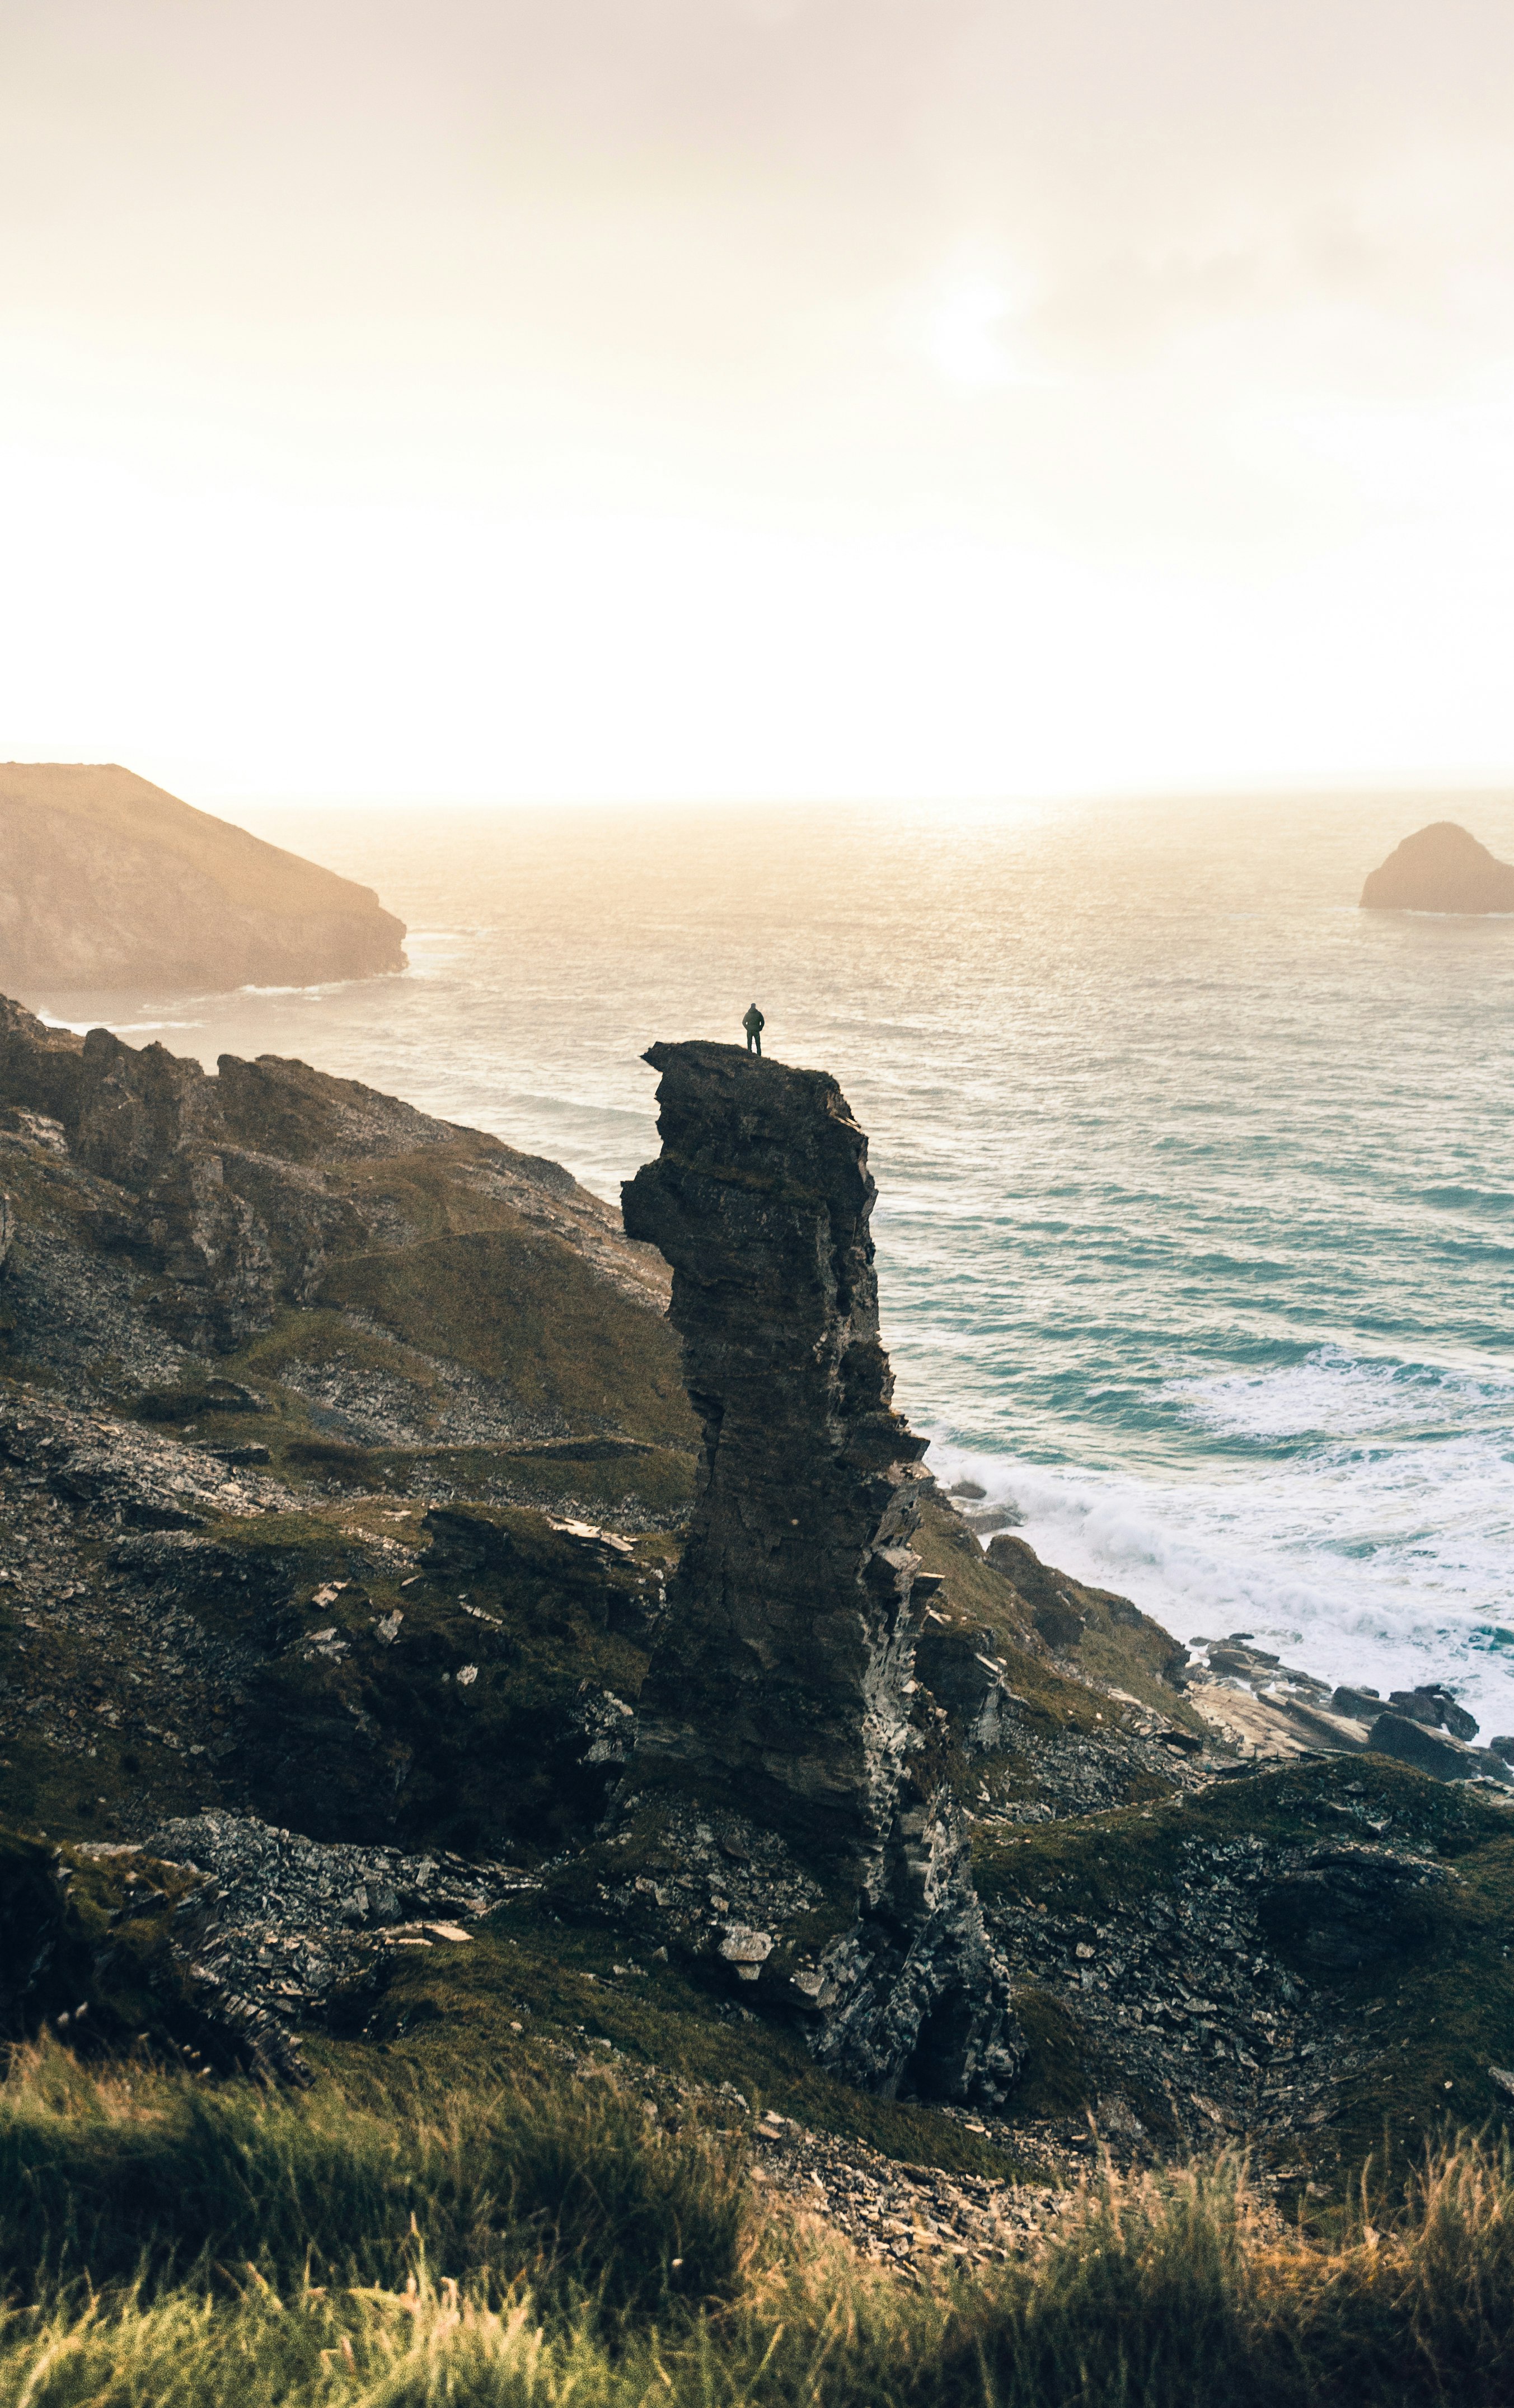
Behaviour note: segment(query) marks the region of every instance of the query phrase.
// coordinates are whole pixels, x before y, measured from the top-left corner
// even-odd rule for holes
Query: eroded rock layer
[[[657,1244],[673,1268],[672,1318],[684,1342],[686,1381],[705,1435],[693,1519],[642,1696],[629,1786],[684,1785],[769,1830],[819,1875],[841,1926],[813,1964],[775,1944],[740,1973],[812,2016],[816,2051],[860,2079],[950,2094],[1001,2087],[1016,2064],[1002,1971],[988,1943],[968,1873],[962,1821],[940,1771],[939,1711],[913,1677],[927,1582],[907,1542],[918,1519],[922,1443],[892,1407],[892,1373],[879,1337],[866,1141],[834,1080],[712,1043],[653,1046],[647,1057],[660,1072],[662,1153],[623,1191],[627,1234]]]

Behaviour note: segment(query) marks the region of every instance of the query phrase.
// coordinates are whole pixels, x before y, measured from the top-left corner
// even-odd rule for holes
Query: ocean
[[[1186,1641],[1242,1631],[1320,1676],[1393,1687],[1445,1678],[1492,1735],[1514,1731],[1514,920],[1361,913],[1360,882],[1400,838],[1435,817],[1459,818],[1504,858],[1514,857],[1514,797],[1424,794],[1056,805],[457,810],[237,808],[226,815],[370,885],[410,924],[408,973],[391,979],[226,996],[28,995],[52,1017],[197,1054],[290,1053],[557,1158],[605,1197],[655,1150],[653,1075],[639,1057],[653,1039],[741,1038],[741,1013],[757,999],[772,1055],[833,1071],[871,1140],[882,1311],[903,1409],[934,1440],[930,1462],[944,1478],[974,1477],[1049,1560],[1132,1598]]]

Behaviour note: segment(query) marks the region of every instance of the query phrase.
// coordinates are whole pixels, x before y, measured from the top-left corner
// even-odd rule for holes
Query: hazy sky
[[[1321,776],[1500,776],[1514,767],[1514,11],[1506,0],[0,0],[0,755],[122,760],[198,800],[254,794],[805,796],[1073,791]]]

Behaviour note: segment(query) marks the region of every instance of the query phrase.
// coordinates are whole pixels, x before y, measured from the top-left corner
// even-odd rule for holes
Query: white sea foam
[[[245,997],[281,997],[299,996],[320,999],[340,992],[344,987],[368,982],[350,980],[334,980],[330,981],[264,985],[246,983],[233,991],[236,996]]]
[[[1178,1400],[1191,1418],[1217,1435],[1264,1440],[1368,1438],[1382,1442],[1400,1433],[1420,1433],[1432,1426],[1456,1427],[1486,1406],[1514,1420],[1514,1378],[1493,1371],[1477,1373],[1428,1365],[1360,1359],[1337,1346],[1324,1346],[1297,1364],[1261,1370],[1178,1377],[1167,1383],[1166,1393]]]
[[[1043,1555],[1079,1578],[1126,1594],[1185,1641],[1245,1630],[1320,1677],[1391,1689],[1443,1678],[1464,1698],[1489,1735],[1514,1730],[1514,1602],[1508,1570],[1514,1536],[1514,1477],[1506,1449],[1489,1435],[1376,1445],[1333,1441],[1280,1460],[1243,1461],[1217,1475],[1169,1481],[971,1454],[945,1444],[932,1448],[931,1465],[944,1480],[971,1475],[988,1491],[988,1503],[1018,1510],[1021,1534]],[[1295,1425],[1281,1401],[1256,1418],[1270,1430]]]
[[[409,928],[406,937],[407,969],[403,975],[411,979],[429,980],[440,977],[466,959],[480,939],[493,934],[493,930]]]
[[[95,1026],[106,1026],[116,1036],[158,1035],[164,1031],[180,1031],[195,1029],[206,1025],[199,1019],[160,1018],[123,1021],[103,1020],[97,1015],[78,1019],[62,1018],[43,1010],[36,1015],[45,1026],[86,1036]]]

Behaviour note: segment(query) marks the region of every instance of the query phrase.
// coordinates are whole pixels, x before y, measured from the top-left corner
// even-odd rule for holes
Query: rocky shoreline
[[[1184,1686],[1246,1759],[1258,1760],[1312,1748],[1329,1753],[1368,1750],[1415,1767],[1439,1780],[1485,1782],[1499,1789],[1514,1784],[1514,1736],[1497,1735],[1485,1746],[1475,1746],[1478,1725],[1445,1684],[1429,1684],[1379,1697],[1374,1688],[1324,1683],[1255,1646],[1250,1633],[1237,1633],[1221,1641],[1194,1641],[1194,1661],[1183,1675]],[[1228,1691],[1244,1703],[1232,1704],[1216,1691]]]

